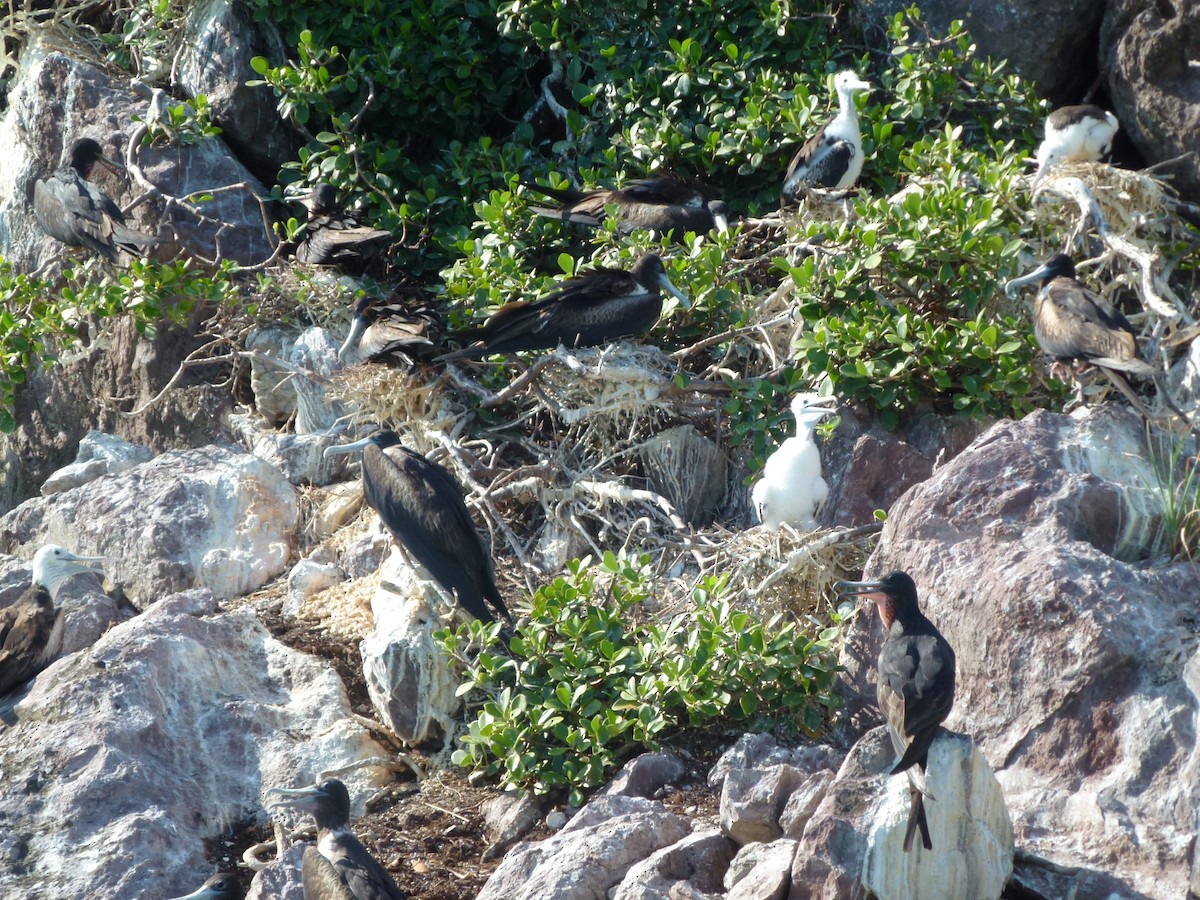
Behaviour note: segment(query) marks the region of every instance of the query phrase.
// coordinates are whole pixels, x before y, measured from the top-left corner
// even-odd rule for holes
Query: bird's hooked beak
[[[219,900],[228,896],[228,894],[217,887],[212,885],[206,885],[189,894],[176,898],[172,900]]]
[[[372,442],[372,438],[368,437],[351,443],[327,447],[323,453],[323,458],[327,458],[338,455],[347,455],[363,449]],[[272,789],[275,790],[283,790],[281,789]]]
[[[1035,270],[1023,276],[1008,281],[1005,286],[1005,293],[1011,299],[1015,299],[1021,287],[1027,284],[1039,282],[1046,278],[1050,273],[1050,268],[1046,265],[1042,265]]]
[[[119,177],[128,171],[126,167],[107,156],[102,153],[96,158],[95,163],[101,166],[115,176]]]
[[[683,308],[690,309],[690,301],[688,297],[672,284],[668,276],[664,272],[657,277],[661,287],[677,299]]]
[[[265,792],[269,795],[280,795],[283,799],[272,801],[267,805],[267,809],[284,808],[291,808],[311,812],[315,809],[319,802],[328,795],[318,786],[307,786],[305,787],[289,789],[285,788],[271,788]]]
[[[865,581],[859,582],[842,580],[835,583],[834,588],[839,597],[857,597],[860,602],[868,600],[875,604],[887,602],[890,598],[882,581]]]
[[[63,550],[56,560],[64,570],[72,574],[87,573],[97,573],[103,575],[103,570],[100,564],[109,561],[103,556],[93,556],[74,554],[69,551]]]
[[[365,318],[361,316],[354,316],[349,333],[338,351],[338,361],[344,363],[346,358],[350,353],[358,344],[367,328],[367,324]]]

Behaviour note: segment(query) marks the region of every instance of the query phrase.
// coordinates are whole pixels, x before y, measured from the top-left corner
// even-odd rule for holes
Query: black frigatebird
[[[903,847],[905,852],[910,851],[915,831],[920,829],[923,847],[932,849],[924,805],[924,796],[932,799],[925,776],[928,753],[936,732],[951,710],[955,687],[955,654],[941,633],[919,610],[915,583],[906,573],[897,570],[876,581],[838,581],[834,588],[842,595],[861,597],[875,602],[886,633],[877,661],[877,702],[886,720],[890,738],[899,760],[891,770],[891,774],[906,772],[909,780],[910,808]]]
[[[602,225],[608,214],[608,207],[614,207],[620,233],[628,234],[636,230],[647,230],[664,234],[670,230],[678,240],[686,233],[706,234],[714,229],[720,232],[728,231],[729,206],[722,200],[713,199],[699,186],[673,175],[663,175],[653,178],[635,180],[621,188],[582,191],[571,188],[556,188],[522,181],[525,187],[558,201],[559,207],[530,207],[535,214],[563,221],[595,227]]]
[[[242,900],[244,893],[235,875],[223,872],[215,874],[209,878],[195,891],[187,895],[176,898],[173,900]]]
[[[404,900],[404,894],[384,867],[372,856],[349,828],[350,802],[346,786],[338,779],[327,779],[311,787],[292,789],[274,788],[267,792],[285,798],[271,803],[269,808],[285,807],[299,809],[311,813],[317,823],[318,837],[316,846],[306,848],[303,856],[302,871],[305,900]]]
[[[809,188],[814,187],[843,190],[853,186],[862,171],[864,156],[854,96],[857,92],[869,90],[871,86],[851,71],[842,71],[835,76],[834,83],[839,103],[839,111],[836,117],[824,125],[802,145],[788,165],[781,196],[785,202],[796,200]]]
[[[396,432],[384,429],[358,442],[326,448],[325,457],[362,450],[362,479],[366,501],[376,512],[393,538],[470,614],[483,622],[495,622],[485,600],[510,623],[512,618],[495,583],[493,562],[473,524],[458,483],[442,466],[403,446]]]
[[[92,138],[81,138],[72,145],[69,161],[47,177],[36,182],[34,188],[34,216],[46,233],[69,246],[91,249],[111,262],[117,262],[119,250],[137,256],[144,255],[146,247],[159,244],[161,239],[142,234],[126,226],[124,214],[116,203],[88,180],[97,164],[115,174],[122,170],[122,166],[105,156],[99,143]]]
[[[60,588],[74,575],[87,572],[103,574],[88,564],[103,561],[104,557],[76,555],[57,545],[46,545],[39,549],[33,559],[32,584],[15,603],[0,610],[0,697],[36,675],[56,658],[60,650],[61,630],[54,600]]]
[[[396,359],[411,369],[418,360],[431,358],[438,345],[442,329],[442,319],[431,304],[415,300],[409,301],[396,296],[388,298],[369,294],[356,301],[350,330],[338,353],[338,359],[343,362]]]
[[[625,337],[639,335],[649,329],[661,314],[662,306],[660,289],[665,287],[686,309],[689,300],[669,281],[662,260],[655,254],[646,254],[628,271],[604,267],[570,278],[552,293],[536,301],[517,301],[501,306],[481,328],[460,332],[457,337],[478,340],[472,346],[440,356],[439,361],[554,348],[561,344],[573,348],[601,345]]]
[[[391,232],[363,225],[337,203],[336,189],[326,182],[313,188],[301,201],[309,212],[302,237],[290,248],[284,247],[285,253],[290,251],[299,262],[307,264],[336,266],[352,274],[360,274],[380,258],[394,239]]]

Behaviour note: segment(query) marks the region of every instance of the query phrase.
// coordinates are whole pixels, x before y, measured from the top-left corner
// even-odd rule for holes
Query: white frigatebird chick
[[[839,111],[836,117],[824,125],[802,145],[789,164],[782,190],[782,198],[785,203],[796,200],[811,187],[843,190],[852,187],[859,177],[863,166],[864,156],[854,95],[859,92],[870,90],[871,84],[860,79],[853,71],[842,71],[835,76],[834,83],[839,103]]]
[[[672,231],[678,241],[688,232],[705,234],[715,229],[722,233],[728,230],[729,207],[723,200],[713,199],[699,186],[673,175],[661,175],[654,178],[635,180],[618,189],[601,189],[582,191],[571,188],[556,188],[522,181],[525,187],[558,201],[562,205],[555,207],[531,207],[531,211],[539,215],[563,221],[595,227],[602,225],[608,214],[607,206],[614,206],[620,234],[628,234],[636,230],[647,230],[662,234]]]
[[[290,250],[299,262],[307,264],[336,266],[351,274],[361,274],[373,263],[380,259],[394,238],[391,232],[363,225],[339,205],[335,188],[326,182],[318,185],[301,201],[309,212],[303,235]]]
[[[187,895],[176,898],[173,900],[243,900],[244,892],[236,877],[232,873],[216,873],[209,878],[195,891]]]
[[[431,304],[415,299],[410,301],[395,295],[389,298],[368,294],[355,303],[350,331],[338,352],[339,361],[343,363],[394,359],[411,369],[417,361],[430,358],[438,346],[443,326],[441,317]]]
[[[1097,161],[1110,154],[1114,137],[1119,129],[1119,123],[1114,114],[1094,104],[1062,107],[1053,111],[1045,121],[1044,138],[1036,154],[1039,169],[1035,184],[1040,181],[1048,169],[1057,164],[1072,161]]]
[[[88,564],[104,561],[104,557],[76,555],[57,545],[45,545],[38,550],[33,559],[32,584],[15,603],[0,610],[0,697],[40,672],[56,658],[61,644],[61,629],[54,601],[60,588],[74,575],[87,572],[103,574]]]
[[[575,348],[602,345],[618,339],[642,334],[655,323],[662,311],[660,288],[665,288],[687,309],[689,300],[670,282],[660,257],[651,253],[641,257],[630,271],[601,267],[568,279],[557,290],[537,301],[518,301],[506,304],[494,313],[481,329],[468,329],[455,336],[467,340],[478,339],[474,345],[437,357],[442,361],[554,348],[560,345]]]
[[[1022,285],[1041,281],[1041,287],[1035,301],[1033,319],[1035,337],[1039,347],[1055,361],[1050,372],[1058,377],[1059,370],[1089,365],[1155,378],[1159,372],[1139,358],[1134,328],[1116,307],[1089,289],[1075,278],[1075,267],[1070,257],[1064,254],[1057,254],[1029,274],[1009,281],[1004,288],[1010,299],[1016,296]]]
[[[302,875],[305,900],[404,900],[404,894],[384,867],[373,858],[349,827],[350,801],[346,787],[339,779],[328,779],[312,787],[294,789],[272,788],[267,793],[285,797],[271,803],[269,808],[288,807],[309,812],[315,819],[319,836],[316,846],[305,848],[302,865]]]
[[[103,154],[100,144],[92,138],[81,138],[72,146],[69,161],[47,177],[36,182],[34,188],[34,214],[39,224],[46,233],[69,246],[86,248],[98,253],[111,262],[117,262],[119,250],[137,256],[144,255],[146,247],[161,243],[158,238],[142,234],[126,226],[124,214],[116,203],[88,180],[95,166],[99,165],[116,174],[124,168]]]
[[[811,531],[816,528],[815,514],[828,495],[828,487],[822,475],[820,452],[814,440],[815,429],[821,418],[835,411],[830,405],[836,403],[836,397],[823,398],[811,393],[799,393],[791,400],[791,408],[796,421],[796,434],[786,439],[766,460],[761,477],[755,484],[751,494],[754,507],[761,524],[771,530],[778,530],[784,522],[794,527]]]
[[[473,524],[458,483],[442,466],[403,446],[396,432],[385,429],[357,442],[327,448],[323,455],[347,454],[362,449],[362,479],[366,502],[374,509],[396,542],[475,618],[485,622],[496,621],[485,603],[485,599],[511,624],[512,618],[495,583],[494,563]]]
[[[905,572],[896,571],[877,581],[839,581],[834,586],[840,595],[858,596],[875,602],[886,633],[877,661],[877,702],[885,717],[890,738],[899,759],[890,774],[904,772],[908,775],[911,799],[903,849],[910,852],[915,831],[920,828],[924,848],[933,849],[924,808],[924,796],[932,800],[925,776],[928,753],[936,732],[951,710],[955,687],[955,654],[941,633],[919,610],[915,583]]]

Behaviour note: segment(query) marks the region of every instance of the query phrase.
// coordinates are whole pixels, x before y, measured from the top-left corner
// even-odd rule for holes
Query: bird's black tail
[[[923,794],[910,783],[910,807],[903,847],[904,852],[910,852],[915,834],[919,828],[921,834],[922,844],[926,850],[932,850],[932,844],[925,811]]]
[[[570,204],[575,203],[584,198],[585,194],[573,188],[555,188],[537,184],[532,182],[520,181],[521,185],[533,191],[554,199],[564,204]]]

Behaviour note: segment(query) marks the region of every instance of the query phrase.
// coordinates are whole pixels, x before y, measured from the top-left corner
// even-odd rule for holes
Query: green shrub
[[[611,770],[640,749],[653,748],[681,726],[701,727],[777,725],[816,733],[839,702],[832,689],[835,661],[825,642],[804,637],[793,622],[761,622],[731,608],[721,597],[725,580],[706,577],[695,590],[696,607],[665,622],[639,619],[637,608],[656,589],[649,572],[649,557],[606,554],[599,568],[610,581],[602,591],[588,560],[570,562],[565,576],[540,589],[533,597],[530,615],[511,642],[511,658],[496,652],[498,626],[474,622],[436,635],[441,646],[464,662],[468,676],[458,693],[484,697],[454,756],[455,762],[499,778],[505,786],[543,793],[567,789],[572,803],[579,803],[585,790],[600,785]],[[464,652],[477,642],[483,647],[472,660]]]

